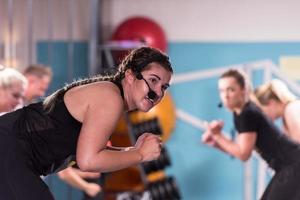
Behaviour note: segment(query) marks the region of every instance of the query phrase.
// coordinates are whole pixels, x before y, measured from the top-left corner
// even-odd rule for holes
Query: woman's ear
[[[275,107],[280,103],[280,102],[274,99],[269,99],[266,104],[267,105],[271,105]]]
[[[130,82],[133,82],[134,81],[136,77],[135,78],[135,74],[131,69],[127,69],[125,72],[125,79]]]

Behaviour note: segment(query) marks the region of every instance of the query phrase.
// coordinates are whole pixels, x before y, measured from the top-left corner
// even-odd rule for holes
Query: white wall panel
[[[300,40],[300,14],[299,9],[300,5],[300,1],[294,0],[206,0],[113,0],[104,0],[105,6],[109,8],[105,10],[104,21],[106,25],[110,23],[110,27],[114,27],[129,16],[142,15],[150,17],[158,22],[164,29],[170,41],[264,41],[291,41]]]

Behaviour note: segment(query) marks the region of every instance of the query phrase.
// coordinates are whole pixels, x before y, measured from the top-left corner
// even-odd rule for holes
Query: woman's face
[[[43,97],[45,94],[48,88],[51,81],[51,77],[49,76],[44,75],[43,77],[38,77],[34,75],[30,75],[32,76],[27,76],[27,79],[29,83],[28,86],[27,93],[30,93],[30,98],[34,98]]]
[[[145,70],[141,72],[143,79],[140,80],[136,78],[133,87],[133,101],[137,109],[146,112],[150,110],[151,108],[159,103],[163,97],[166,89],[169,87],[169,83],[172,75],[172,73],[168,71],[159,64],[157,63],[151,63]],[[149,87],[157,94],[157,98],[153,99],[149,98],[148,93],[149,91]]]
[[[218,84],[219,90],[219,94],[223,105],[227,108],[232,111],[236,109],[239,109],[244,105],[246,97],[245,99],[246,92],[245,89],[241,88],[241,87],[238,83],[234,77],[223,77],[225,78],[220,78]]]
[[[22,104],[24,95],[25,88],[24,87],[21,83],[16,83],[18,82],[14,83],[9,87],[0,87],[0,112],[8,112],[13,111],[16,107],[17,105]]]

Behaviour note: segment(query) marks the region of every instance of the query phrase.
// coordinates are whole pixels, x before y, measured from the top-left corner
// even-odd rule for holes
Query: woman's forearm
[[[101,151],[93,156],[90,157],[86,162],[82,163],[78,163],[78,165],[83,171],[100,172],[109,172],[119,170],[125,168],[141,163],[143,159],[142,156],[137,149],[133,148],[120,151],[118,151],[105,149]]]
[[[215,143],[215,147],[222,151],[235,157],[240,159],[240,160],[244,161],[248,159],[248,156],[244,155],[241,150],[238,144],[227,138],[222,134],[214,134],[212,137],[216,144]]]

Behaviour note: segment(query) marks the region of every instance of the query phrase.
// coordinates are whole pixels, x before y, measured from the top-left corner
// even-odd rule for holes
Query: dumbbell
[[[177,185],[173,177],[167,177],[165,178],[160,180],[149,184],[146,191],[147,191],[150,193],[152,200],[178,200],[181,198],[180,195]]]
[[[141,122],[132,124],[132,132],[135,140],[141,135],[146,132],[152,133],[156,135],[162,135],[162,132],[161,127],[159,123],[158,118],[155,118]]]
[[[118,194],[117,199],[118,200],[179,200],[181,199],[179,191],[176,183],[173,177],[167,177],[162,179],[155,182],[150,183],[147,187],[145,191],[139,192],[125,192]]]

